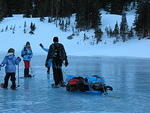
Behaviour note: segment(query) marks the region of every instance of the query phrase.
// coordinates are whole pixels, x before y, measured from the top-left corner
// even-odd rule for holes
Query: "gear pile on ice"
[[[106,86],[105,83],[104,78],[100,77],[96,75],[89,76],[84,78],[82,77],[78,77],[70,75],[68,75],[66,81],[67,81],[66,90],[71,92],[76,91],[86,92],[97,93],[105,93],[109,90],[113,91],[112,90],[114,89],[110,86]]]

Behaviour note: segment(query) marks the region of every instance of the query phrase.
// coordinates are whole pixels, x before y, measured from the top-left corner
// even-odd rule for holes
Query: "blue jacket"
[[[47,63],[47,67],[51,67],[52,63],[52,59],[49,59]],[[49,50],[49,49],[42,47],[42,49],[46,52],[50,51]]]
[[[46,52],[50,51],[49,50],[49,49],[42,47],[42,49]]]
[[[5,72],[8,73],[15,73],[16,71],[16,65],[18,65],[21,60],[20,58],[16,58],[14,54],[9,55],[5,56],[5,57],[1,64],[2,67],[5,66]]]
[[[21,56],[22,56],[24,61],[30,61],[33,55],[32,50],[31,49],[27,49],[25,46],[21,52]]]

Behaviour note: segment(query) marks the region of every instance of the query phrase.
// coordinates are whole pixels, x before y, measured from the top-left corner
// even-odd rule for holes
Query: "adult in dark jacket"
[[[46,68],[48,65],[49,60],[52,60],[53,76],[55,84],[52,86],[56,88],[59,86],[57,85],[64,86],[63,78],[62,67],[63,61],[65,61],[65,66],[69,65],[68,64],[67,56],[63,45],[64,44],[58,43],[59,41],[58,37],[54,37],[53,40],[54,43],[50,45],[47,57],[45,64]]]

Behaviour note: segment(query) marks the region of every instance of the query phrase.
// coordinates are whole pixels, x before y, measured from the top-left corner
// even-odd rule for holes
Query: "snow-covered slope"
[[[0,32],[0,50],[0,54],[5,54],[10,47],[14,48],[19,55],[23,47],[26,42],[26,41],[30,41],[34,54],[45,55],[47,54],[39,47],[39,43],[42,43],[47,49],[52,42],[52,38],[57,35],[60,39],[60,42],[63,43],[66,49],[68,55],[79,56],[124,56],[141,57],[145,57],[150,58],[150,52],[148,52],[150,49],[150,40],[141,40],[133,39],[125,43],[121,42],[117,43],[118,44],[113,44],[111,40],[113,40],[106,37],[102,37],[106,39],[108,39],[103,41],[97,45],[96,44],[92,45],[93,37],[93,30],[82,32],[80,32],[79,36],[74,36],[73,40],[68,40],[67,37],[72,34],[72,31],[64,32],[62,32],[59,28],[58,29],[54,23],[48,23],[46,19],[45,22],[40,22],[40,18],[23,18],[22,15],[15,15],[12,17],[7,18],[2,22],[0,24],[0,31],[3,29],[3,32]],[[102,31],[107,26],[113,27],[118,20],[119,24],[121,20],[121,16],[116,15],[104,14],[102,16]],[[33,35],[29,34],[31,22],[35,23],[36,27],[35,34]],[[134,15],[130,15],[126,17],[129,23],[129,26],[131,26],[134,20]],[[85,32],[89,38],[89,40],[84,41],[83,38]],[[24,23],[26,22],[27,28],[26,26],[27,33],[24,33]],[[10,29],[12,25],[12,29],[15,25],[15,31],[10,30]],[[8,30],[5,31],[5,30],[8,25]],[[73,16],[72,19],[74,19]]]

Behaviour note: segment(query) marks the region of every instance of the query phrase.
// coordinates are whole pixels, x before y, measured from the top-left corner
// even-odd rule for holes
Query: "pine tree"
[[[12,30],[13,28],[12,24],[11,27],[8,29]]]
[[[113,34],[115,37],[119,35],[119,27],[117,22],[116,22],[114,30],[113,29]]]
[[[40,17],[40,21],[43,22],[45,21],[45,18],[44,17]]]
[[[120,26],[120,34],[122,37],[123,42],[125,42],[127,39],[127,34],[129,30],[128,31],[128,26],[126,17],[126,13],[123,13],[122,18],[122,20]]]
[[[3,17],[1,15],[0,17],[0,22],[4,21],[3,20]]]
[[[7,14],[7,7],[6,0],[0,0],[0,22],[3,21],[4,18]]]
[[[27,24],[26,25],[26,20],[24,23],[24,28],[26,28]]]
[[[132,27],[131,28],[128,34],[128,39],[131,39],[134,35],[134,31]]]
[[[97,28],[95,31],[95,36],[97,45],[100,41],[102,41],[102,35],[103,33],[100,28]]]
[[[36,28],[35,23],[34,25],[31,21],[30,28],[30,32],[28,33],[33,34],[34,34],[34,32]]]
[[[64,20],[59,20],[59,24],[60,30],[65,31],[65,29]]]
[[[32,8],[33,10],[32,3],[33,3],[32,0],[24,0],[24,4],[23,8],[25,9],[24,12],[23,18],[24,17],[30,18],[32,14]],[[19,1],[20,1],[21,0],[19,0]]]
[[[24,33],[26,33],[26,28],[27,24],[26,26],[26,20],[24,23]]]
[[[51,23],[52,22],[51,17],[48,17],[48,23]]]
[[[15,31],[15,25],[12,30],[14,32],[12,32],[14,35]]]
[[[26,29],[22,30],[25,32],[23,33],[26,33]]]
[[[84,33],[83,41],[84,40],[86,40],[90,38]]]
[[[107,32],[109,36],[109,37],[113,37],[113,31],[111,27],[110,26]]]
[[[1,32],[4,32],[4,29],[2,29]]]
[[[106,26],[105,31],[107,35],[108,37],[109,35],[109,28],[107,27]]]
[[[135,21],[135,28],[137,36],[139,36],[139,39],[146,37],[150,35],[150,3],[148,0],[146,1],[140,1],[138,6],[137,10],[136,14],[137,13]]]
[[[8,29],[8,24],[5,29],[5,33]]]
[[[82,32],[82,30],[91,29],[95,29],[101,25],[101,14],[99,12],[99,6],[97,5],[99,2],[99,0],[95,0],[94,2],[91,0],[79,0],[78,3],[76,18],[76,23],[77,21],[76,28],[77,28],[81,30]]]

